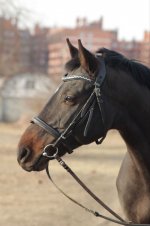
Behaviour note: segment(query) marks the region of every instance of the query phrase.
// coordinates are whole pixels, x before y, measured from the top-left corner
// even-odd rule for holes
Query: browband
[[[75,80],[85,80],[89,82],[93,82],[93,80],[88,77],[86,77],[82,75],[79,76],[75,75],[70,75],[72,76],[67,76],[62,78],[63,81],[66,82],[64,81]]]

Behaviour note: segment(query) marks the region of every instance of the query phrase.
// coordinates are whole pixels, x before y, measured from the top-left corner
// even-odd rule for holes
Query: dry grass
[[[47,179],[45,172],[35,173],[36,172],[28,173],[21,169],[16,160],[17,144],[25,126],[16,125],[4,124],[0,124],[0,137],[1,141],[0,146],[0,173],[0,225],[11,226],[63,226],[85,226],[112,225],[112,223],[107,223],[105,220],[96,218],[73,204],[59,193]],[[87,185],[110,206],[119,213],[121,213],[121,209],[119,205],[115,184],[115,180],[117,176],[125,150],[125,146],[117,133],[114,131],[108,134],[107,138],[101,146],[97,146],[93,144],[80,148],[74,152],[74,154],[66,156],[65,160]],[[90,208],[105,213],[105,211],[95,203],[63,169],[54,161],[50,163],[50,169],[57,184],[69,194]]]

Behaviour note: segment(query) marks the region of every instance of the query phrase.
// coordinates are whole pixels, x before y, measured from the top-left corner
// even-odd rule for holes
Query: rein
[[[101,214],[98,212],[90,209],[77,201],[68,195],[59,187],[58,186],[53,180],[51,176],[49,170],[48,165],[47,163],[46,172],[49,179],[57,189],[60,192],[71,201],[77,205],[82,208],[86,211],[92,214],[96,217],[99,217],[109,221],[120,225],[129,226],[150,226],[150,224],[138,224],[130,222],[128,222],[124,220],[116,213],[109,207],[98,197],[83,183],[80,179],[72,170],[64,161],[61,157],[58,156],[58,152],[56,152],[53,156],[64,169],[69,173],[82,188],[98,203],[105,209],[115,217],[118,219],[118,220],[111,218]]]
[[[41,156],[48,158],[48,160],[56,159],[61,166],[72,176],[87,193],[117,219],[117,220],[110,218],[106,216],[102,215],[96,211],[91,210],[75,200],[69,196],[58,187],[52,179],[49,172],[48,164],[46,170],[48,177],[54,185],[59,191],[73,202],[95,216],[103,218],[110,221],[121,225],[130,226],[150,226],[150,224],[135,224],[124,220],[116,213],[110,208],[99,198],[87,187],[71,169],[62,159],[59,155],[60,155],[58,147],[60,143],[66,144],[64,145],[68,147],[68,154],[72,153],[67,143],[67,138],[72,135],[75,126],[79,124],[83,120],[87,120],[84,130],[84,136],[86,137],[92,119],[95,106],[97,103],[100,114],[104,130],[104,134],[99,140],[95,140],[96,144],[101,144],[104,139],[106,135],[105,126],[105,121],[102,106],[101,108],[102,99],[100,90],[106,75],[106,70],[105,66],[104,59],[98,55],[98,57],[100,64],[100,70],[96,78],[95,82],[88,77],[82,75],[80,76],[73,75],[64,77],[63,80],[65,82],[72,80],[84,80],[93,84],[94,88],[91,94],[83,106],[74,118],[66,129],[61,133],[50,125],[48,124],[38,117],[34,117],[31,122],[37,125],[53,136],[56,139],[54,143],[49,144],[45,146],[43,152]]]

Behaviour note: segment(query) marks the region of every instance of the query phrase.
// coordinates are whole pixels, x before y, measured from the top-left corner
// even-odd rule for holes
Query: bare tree
[[[29,10],[23,8],[19,6],[15,0],[0,0],[0,76],[8,76],[21,72],[23,69],[23,67],[20,60],[21,56],[20,57],[21,50],[20,52],[21,44],[21,38],[22,33],[20,28],[18,27],[21,26],[21,25],[25,27],[25,21],[28,15],[29,18]]]

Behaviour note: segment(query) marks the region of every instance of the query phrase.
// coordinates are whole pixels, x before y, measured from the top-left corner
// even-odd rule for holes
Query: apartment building
[[[117,34],[117,30],[108,30],[104,29],[103,24],[103,18],[100,18],[100,20],[90,23],[89,24],[86,18],[77,18],[76,22],[76,26],[73,28],[55,28],[50,30],[49,37],[49,45],[48,49],[49,53],[48,66],[48,73],[57,83],[62,75],[64,69],[64,65],[69,58],[69,52],[66,43],[67,36],[73,44],[77,46],[77,39],[81,39],[86,48],[93,52],[94,52],[98,49],[103,47],[111,49],[117,51],[121,53],[130,59],[134,59],[138,60],[143,63],[150,67],[150,32],[146,31],[144,34],[144,37],[142,41],[138,41],[134,40],[130,41],[122,40],[118,40]]]
[[[0,76],[8,76],[20,73],[30,72],[37,73],[42,73],[47,74],[48,68],[48,42],[47,35],[50,29],[50,28],[41,27],[38,25],[35,26],[34,31],[31,32],[29,29],[21,29],[17,27],[13,20],[0,17]]]
[[[76,22],[76,26],[77,27],[73,28],[52,29],[49,34],[49,55],[48,70],[48,74],[53,77],[53,79],[57,82],[60,78],[60,76],[64,69],[64,65],[67,60],[68,60],[69,56],[69,52],[66,43],[66,38],[68,37],[72,43],[72,44],[77,45],[77,40],[81,38],[82,42],[90,51],[95,52],[99,47],[103,47],[112,49],[114,43],[117,43],[117,30],[107,30],[103,29],[103,18],[100,18],[100,20],[90,23],[88,23],[86,18],[81,19],[77,18]]]
[[[48,28],[42,27],[37,24],[36,23],[34,30],[34,31],[31,36],[31,44],[30,55],[31,67],[31,71],[35,73],[35,72],[47,74],[48,68],[48,40],[47,36],[50,30],[50,28]]]
[[[141,45],[140,60],[141,62],[150,67],[150,31],[148,32],[149,31],[145,31],[144,34],[143,41],[142,39]]]

